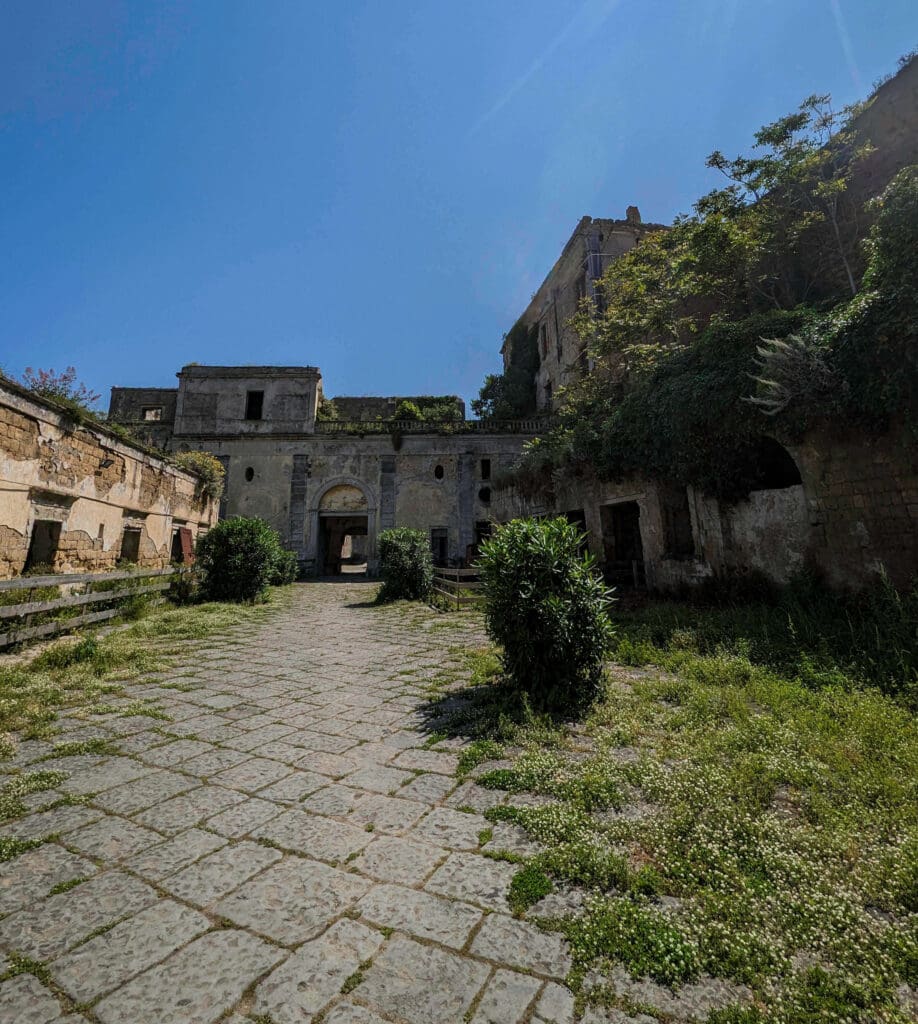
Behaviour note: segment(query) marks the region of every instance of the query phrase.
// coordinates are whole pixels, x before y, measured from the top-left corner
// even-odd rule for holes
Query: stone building
[[[636,477],[619,481],[603,481],[590,475],[557,473],[549,493],[538,496],[522,494],[512,482],[494,489],[493,513],[497,522],[528,515],[563,515],[586,531],[588,545],[611,582],[668,591],[700,582],[707,577],[754,570],[781,584],[804,567],[819,570],[833,586],[859,588],[883,573],[898,586],[907,586],[918,574],[918,450],[904,428],[873,439],[855,432],[844,435],[824,429],[812,432],[797,445],[787,447],[763,436],[760,451],[761,479],[745,500],[727,504],[694,489]]]
[[[176,390],[112,388],[110,418],[138,432],[148,431],[170,450],[206,450],[221,460],[227,472],[220,514],[262,517],[279,531],[307,574],[330,575],[364,564],[371,575],[377,571],[377,538],[380,531],[394,525],[421,529],[429,535],[436,562],[463,565],[490,524],[492,474],[517,462],[523,443],[537,431],[537,421],[503,423],[458,420],[445,423],[377,419],[381,409],[394,408],[398,400],[334,398],[335,405],[355,419],[317,420],[322,375],[316,367],[229,367],[188,365],[180,371]]]
[[[583,217],[562,250],[561,254],[517,322],[527,327],[538,326],[539,366],[536,379],[536,403],[539,410],[550,411],[559,388],[571,382],[590,368],[583,344],[568,323],[584,297],[602,302],[595,283],[610,263],[630,250],[648,233],[666,229],[662,224],[643,224],[637,207],[628,207],[626,220]],[[509,334],[501,351],[505,370],[510,366],[512,341]]]
[[[156,569],[188,558],[198,534],[216,521],[216,505],[204,492],[198,477],[131,443],[94,421],[78,422],[63,407],[43,399],[4,378],[0,382],[0,577],[11,577],[40,565],[61,572],[107,570],[121,560]]]

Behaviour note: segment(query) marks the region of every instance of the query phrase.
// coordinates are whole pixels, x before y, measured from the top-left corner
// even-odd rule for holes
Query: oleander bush
[[[279,560],[285,556],[279,534],[264,521],[258,518],[234,517],[219,522],[197,542],[197,565],[202,573],[201,595],[206,600],[241,602],[253,602],[263,597],[269,585],[277,580]]]
[[[379,537],[380,571],[382,586],[379,595],[379,601],[391,601],[400,599],[421,600],[429,596],[433,587],[433,565],[429,539],[423,531],[406,528],[395,528],[382,531]]]
[[[487,629],[493,640],[501,646],[503,667],[508,680],[541,706],[568,706],[592,696],[601,680],[603,661],[611,646],[613,631],[608,615],[611,596],[596,570],[593,557],[581,551],[582,535],[576,526],[560,519],[517,519],[499,528],[493,537],[483,543],[479,563],[483,585]]]

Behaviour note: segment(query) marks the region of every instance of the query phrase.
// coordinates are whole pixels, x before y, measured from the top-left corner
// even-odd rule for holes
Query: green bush
[[[276,557],[269,583],[276,586],[284,585],[294,582],[299,576],[299,562],[296,552],[279,547]]]
[[[433,585],[433,568],[430,544],[427,536],[423,531],[406,528],[396,528],[383,531],[379,537],[380,572],[383,583],[378,600],[387,601],[402,599],[425,599],[431,593]]]
[[[522,519],[509,522],[483,543],[479,563],[483,585],[487,628],[490,636],[502,647],[503,667],[510,681],[542,705],[568,704],[593,695],[601,677],[603,659],[609,650],[613,634],[607,611],[612,596],[596,573],[592,556],[580,553],[582,533],[565,519]]]
[[[219,522],[197,542],[197,564],[203,575],[201,590],[205,599],[219,601],[252,602],[261,597],[277,575],[278,561],[284,554],[278,533],[263,520],[256,518],[235,517]]]

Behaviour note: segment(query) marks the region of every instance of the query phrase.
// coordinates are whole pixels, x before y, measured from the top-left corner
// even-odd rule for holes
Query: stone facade
[[[538,324],[539,366],[536,384],[537,409],[550,412],[559,388],[570,383],[591,367],[582,343],[568,323],[577,310],[582,298],[596,298],[595,282],[610,263],[630,250],[648,233],[666,229],[662,224],[643,224],[637,207],[628,207],[626,220],[583,217],[562,250],[561,254],[519,319],[527,328]],[[509,342],[505,342],[502,352],[505,370],[510,362]]]
[[[199,478],[125,441],[95,422],[76,423],[59,407],[6,380],[0,382],[0,577],[14,576],[36,564],[47,565],[54,571],[70,572],[112,569],[122,557],[145,567],[162,568],[170,563],[176,530],[187,530],[192,539],[216,520],[216,505],[201,491]]]
[[[335,574],[350,557],[365,556],[369,573],[376,572],[378,532],[392,526],[407,526],[427,531],[438,561],[450,564],[466,563],[490,519],[492,474],[517,462],[524,441],[532,436],[536,425],[518,424],[503,429],[470,421],[452,424],[419,423],[394,425],[376,422],[377,403],[396,402],[389,399],[334,399],[340,409],[363,416],[316,423],[317,402],[322,390],[321,376],[315,367],[188,367],[180,371],[173,426],[164,443],[173,450],[207,450],[222,461],[227,472],[221,515],[259,516],[276,528],[308,574]],[[111,417],[135,429],[149,390],[116,388],[112,392]]]
[[[670,590],[717,575],[755,570],[781,584],[804,567],[819,570],[834,586],[862,588],[883,573],[896,585],[907,586],[918,574],[918,451],[903,429],[875,437],[815,430],[804,441],[785,450],[794,468],[773,486],[752,491],[746,500],[729,505],[694,490],[636,478],[620,481],[601,481],[593,476],[556,475],[552,496],[536,498],[521,495],[512,484],[494,490],[494,516],[500,523],[521,515],[565,515],[585,528],[590,549],[612,581],[645,584],[652,589]]]

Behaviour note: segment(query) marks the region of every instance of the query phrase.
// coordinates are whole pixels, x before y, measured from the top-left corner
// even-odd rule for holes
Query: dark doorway
[[[120,560],[135,563],[139,562],[140,552],[141,529],[133,527],[125,527],[123,532],[120,556]]]
[[[50,572],[53,568],[54,560],[58,550],[61,528],[61,523],[57,521],[43,520],[36,520],[33,525],[24,571],[39,566],[48,566]]]
[[[173,531],[171,547],[170,561],[174,563],[183,563],[183,557],[182,538],[179,528]]]
[[[610,581],[622,585],[642,586],[645,580],[643,551],[640,530],[640,509],[636,500],[600,507],[603,543],[605,558],[605,574]]]
[[[319,542],[319,559],[320,571],[323,576],[356,575],[366,574],[367,569],[367,545],[368,521],[367,516],[320,515]]]
[[[430,532],[431,534],[431,547],[433,564],[438,567],[444,567],[448,565],[448,532],[446,528],[432,528]]]

